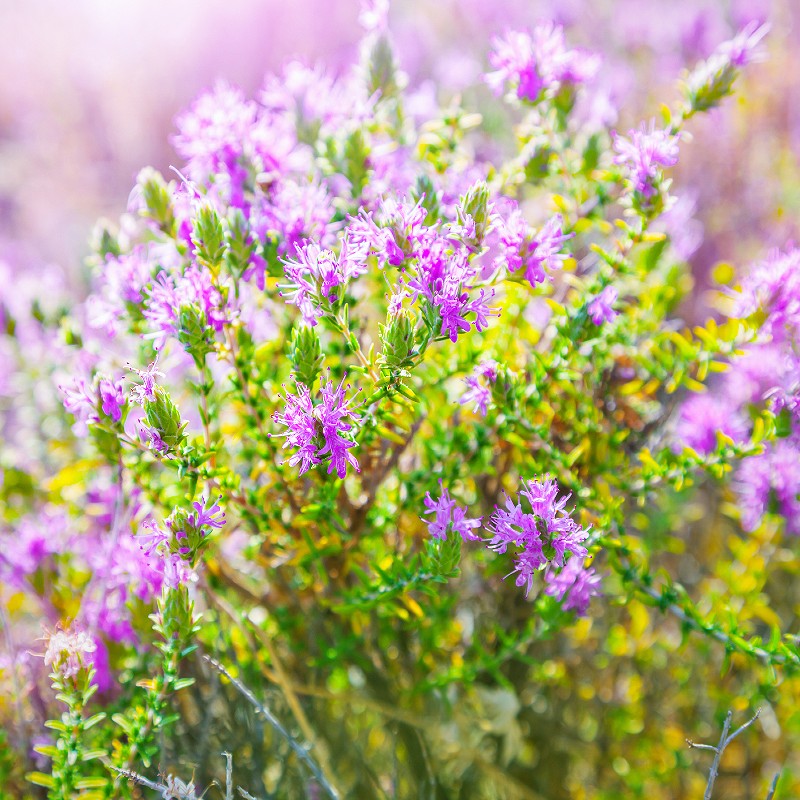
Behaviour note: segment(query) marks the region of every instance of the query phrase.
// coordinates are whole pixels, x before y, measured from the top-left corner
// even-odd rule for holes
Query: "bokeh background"
[[[62,266],[78,290],[90,231],[98,216],[116,217],[124,209],[136,172],[147,163],[166,171],[175,160],[169,142],[174,117],[203,88],[222,78],[255,93],[266,74],[293,57],[337,71],[353,56],[360,34],[358,0],[232,0],[223,4],[209,0],[141,0],[124,3],[83,0],[65,4],[42,0],[23,3],[4,0],[0,3],[0,257],[21,273],[52,263]],[[509,27],[529,26],[542,17],[565,23],[573,42],[603,53],[605,61],[596,101],[598,113],[617,117],[620,130],[656,115],[660,102],[676,99],[675,83],[685,65],[692,65],[749,19],[770,20],[769,59],[750,69],[737,99],[693,125],[694,140],[683,147],[675,184],[682,201],[674,213],[674,226],[685,230],[685,249],[701,282],[712,264],[721,260],[742,264],[759,255],[766,240],[780,246],[798,235],[800,126],[799,4],[794,0],[492,0],[394,0],[389,18],[402,63],[412,82],[441,97],[471,90],[480,102],[485,91],[478,88],[490,37]]]

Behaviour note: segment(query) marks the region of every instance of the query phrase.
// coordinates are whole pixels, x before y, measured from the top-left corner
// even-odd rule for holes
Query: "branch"
[[[690,748],[712,750],[715,754],[712,764],[703,800],[711,800],[715,781],[718,775],[720,762],[725,749],[735,738],[754,723],[761,713],[759,708],[754,716],[739,728],[729,735],[733,712],[729,711],[726,716],[720,740],[718,746],[699,744],[695,744],[692,740],[686,740]],[[767,800],[770,800],[774,793],[774,788],[777,781],[777,775],[773,782],[773,787]]]
[[[319,766],[310,755],[308,750],[293,737],[280,722],[255,696],[242,682],[232,676],[225,667],[208,655],[202,657],[215,669],[229,680],[236,689],[273,728],[276,732],[286,740],[291,748],[309,769],[316,780],[328,796],[334,800],[339,800],[340,796],[337,791],[327,780]]]
[[[779,770],[774,776],[767,795],[766,800],[773,800],[777,786],[777,784],[781,774]]]

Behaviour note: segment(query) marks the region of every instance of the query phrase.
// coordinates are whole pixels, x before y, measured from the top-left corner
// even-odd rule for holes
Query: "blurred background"
[[[255,94],[266,72],[277,71],[289,57],[341,71],[354,59],[360,34],[358,0],[232,0],[223,4],[209,0],[141,0],[125,3],[79,0],[64,5],[47,0],[0,0],[0,257],[18,274],[55,263],[65,269],[72,286],[80,292],[81,265],[94,221],[101,216],[116,218],[124,208],[137,171],[148,163],[165,172],[175,160],[169,141],[174,117],[203,88],[222,78]],[[765,241],[779,247],[798,235],[800,126],[799,2],[790,0],[583,0],[394,0],[389,19],[402,65],[411,81],[442,98],[470,90],[477,104],[489,102],[488,90],[479,87],[491,36],[511,27],[526,27],[545,17],[564,23],[572,42],[603,53],[604,63],[596,113],[614,120],[622,131],[657,114],[660,102],[677,100],[675,83],[683,68],[694,64],[751,19],[771,21],[767,61],[751,67],[736,99],[691,126],[695,140],[683,145],[675,190],[681,199],[669,225],[684,232],[684,248],[702,290],[709,267],[721,260],[742,264],[762,253]]]

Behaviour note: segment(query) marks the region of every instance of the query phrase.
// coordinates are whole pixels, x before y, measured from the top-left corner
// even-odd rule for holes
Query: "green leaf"
[[[83,723],[83,729],[86,731],[106,718],[106,715],[103,711],[89,718]]]
[[[77,789],[96,789],[105,788],[108,783],[108,779],[104,777],[86,777],[78,780],[75,785]]]
[[[105,750],[101,749],[96,749],[94,750],[84,751],[81,756],[81,761],[89,761],[101,758],[107,754]]]
[[[48,788],[53,788],[55,785],[55,779],[50,775],[45,774],[41,772],[32,772],[27,774],[26,775],[26,780],[36,785]]]

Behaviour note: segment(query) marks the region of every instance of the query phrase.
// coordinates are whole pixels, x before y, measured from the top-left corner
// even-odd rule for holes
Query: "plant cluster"
[[[704,485],[725,497],[740,539],[795,531],[800,477],[797,366],[799,250],[773,254],[736,285],[720,272],[718,314],[692,329],[680,320],[687,268],[661,220],[675,202],[669,173],[689,139],[690,120],[724,101],[741,69],[757,56],[765,27],[748,26],[683,77],[681,100],[624,134],[597,124],[586,102],[602,59],[570,45],[562,27],[548,21],[493,41],[485,83],[508,107],[486,120],[456,99],[441,108],[407,85],[387,28],[385,4],[375,3],[362,15],[366,31],[357,65],[339,77],[292,62],[252,99],[220,82],[178,118],[173,143],[181,164],[168,176],[144,169],[119,224],[102,223],[96,234],[91,293],[69,313],[52,297],[0,308],[0,331],[35,416],[18,406],[3,411],[7,442],[2,455],[0,576],[10,615],[36,613],[52,626],[45,657],[56,694],[44,694],[16,661],[6,668],[21,703],[34,698],[52,715],[34,748],[45,759],[26,775],[52,799],[134,797],[143,785],[167,798],[190,797],[218,777],[220,751],[231,752],[244,797],[415,797],[566,796],[536,764],[531,722],[522,705],[535,709],[536,680],[556,688],[570,661],[550,646],[616,609],[669,614],[697,647],[716,646],[771,699],[800,666],[800,649],[777,613],[760,601],[761,621],[686,587],[681,566],[664,562],[667,525],[681,524],[685,493]],[[30,718],[4,705],[21,762],[30,764]],[[654,796],[646,779],[629,782],[630,796]],[[613,626],[604,645],[613,656],[625,651]],[[20,787],[24,776],[0,762],[8,787]]]

